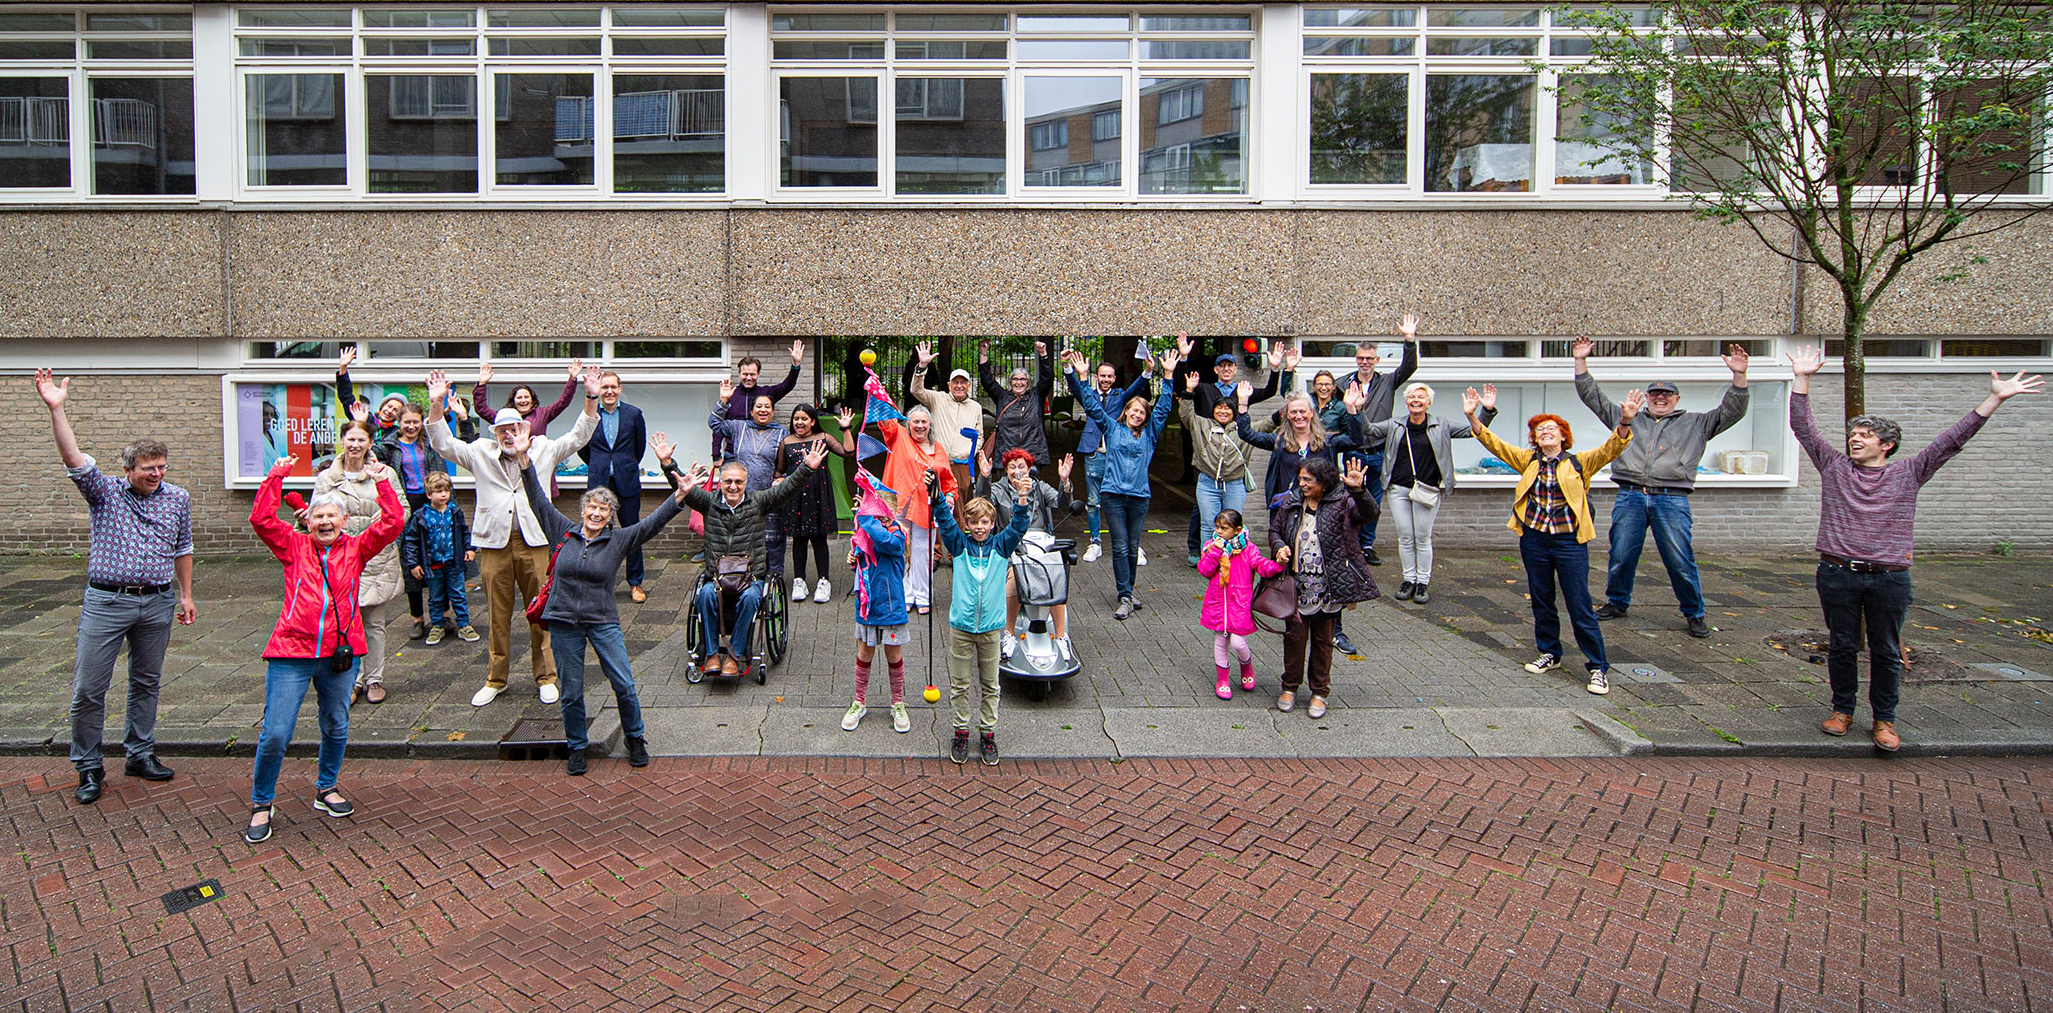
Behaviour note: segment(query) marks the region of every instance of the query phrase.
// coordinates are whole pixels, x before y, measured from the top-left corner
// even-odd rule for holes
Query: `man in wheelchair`
[[[689,487],[683,502],[704,515],[706,562],[695,603],[704,632],[702,672],[730,677],[742,675],[749,631],[767,590],[768,567],[764,550],[766,517],[800,490],[812,470],[822,466],[827,447],[824,440],[813,443],[796,469],[768,489],[749,493],[747,468],[733,460],[720,467],[717,494],[700,487],[705,473],[685,474],[669,458],[660,461],[666,478],[674,488],[681,480]],[[732,598],[732,623],[722,623],[722,596]]]

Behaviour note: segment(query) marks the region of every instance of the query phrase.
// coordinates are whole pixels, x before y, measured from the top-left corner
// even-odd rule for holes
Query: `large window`
[[[192,196],[196,189],[191,15],[183,13],[63,12],[0,12],[0,191],[38,192],[50,196]]]
[[[1241,11],[1047,13],[1026,9],[1012,13],[932,13],[898,10],[771,14],[780,185],[787,194],[859,191],[866,196],[985,195],[1081,196],[1242,194],[1248,192],[1249,101],[1253,59],[1253,15]],[[889,95],[891,113],[880,116],[878,102]]]
[[[725,188],[725,10],[716,6],[393,8],[240,8],[235,23],[244,108],[243,188],[246,195],[302,198],[312,193],[500,197],[724,192]]]

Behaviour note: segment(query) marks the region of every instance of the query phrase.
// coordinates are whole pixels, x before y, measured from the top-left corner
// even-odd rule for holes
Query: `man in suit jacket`
[[[641,475],[640,462],[646,447],[646,428],[643,414],[638,408],[620,401],[622,382],[616,373],[608,371],[600,373],[599,425],[589,441],[578,451],[588,466],[587,488],[608,488],[620,499],[615,519],[622,528],[631,526],[640,520]],[[629,551],[626,561],[626,575],[633,601],[640,603],[647,599],[642,586],[644,565],[641,547],[637,546]]]

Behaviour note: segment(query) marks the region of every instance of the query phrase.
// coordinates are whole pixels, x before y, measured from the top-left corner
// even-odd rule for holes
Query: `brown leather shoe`
[[[1845,736],[1849,731],[1854,718],[1851,714],[1834,712],[1820,724],[1820,730],[1826,734],[1834,736]]]
[[[1886,721],[1878,721],[1873,724],[1872,735],[1875,746],[1882,751],[1895,752],[1900,748],[1901,742],[1900,737],[1896,731],[1894,722]]]
[[[742,668],[734,657],[725,657],[722,662],[721,673],[724,677],[737,677],[742,674]]]
[[[631,599],[636,603],[644,603],[647,599],[647,595],[641,586],[635,585],[630,588]]]

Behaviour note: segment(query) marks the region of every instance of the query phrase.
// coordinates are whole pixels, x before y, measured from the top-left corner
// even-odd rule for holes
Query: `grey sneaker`
[[[456,634],[460,640],[469,643],[475,643],[480,639],[480,635],[471,624],[465,624],[457,629]]]
[[[866,712],[866,707],[862,702],[858,701],[852,703],[845,713],[840,725],[844,731],[855,731]]]
[[[950,760],[957,765],[965,764],[969,758],[970,738],[970,733],[968,729],[956,729],[954,735],[950,753]]]
[[[1586,689],[1589,693],[1596,695],[1606,695],[1609,691],[1609,687],[1606,668],[1591,666],[1588,670]]]
[[[894,732],[901,734],[909,733],[911,729],[911,724],[906,705],[902,702],[898,702],[891,705],[891,712]]]
[[[1122,598],[1119,605],[1113,614],[1115,620],[1123,621],[1131,617],[1137,609],[1134,601],[1130,598]]]
[[[447,632],[443,627],[438,625],[428,631],[424,641],[425,646],[435,646],[441,643],[445,637]]]
[[[1549,671],[1561,668],[1561,661],[1556,655],[1549,653],[1543,653],[1533,661],[1524,665],[1525,670],[1534,674],[1543,674]]]

